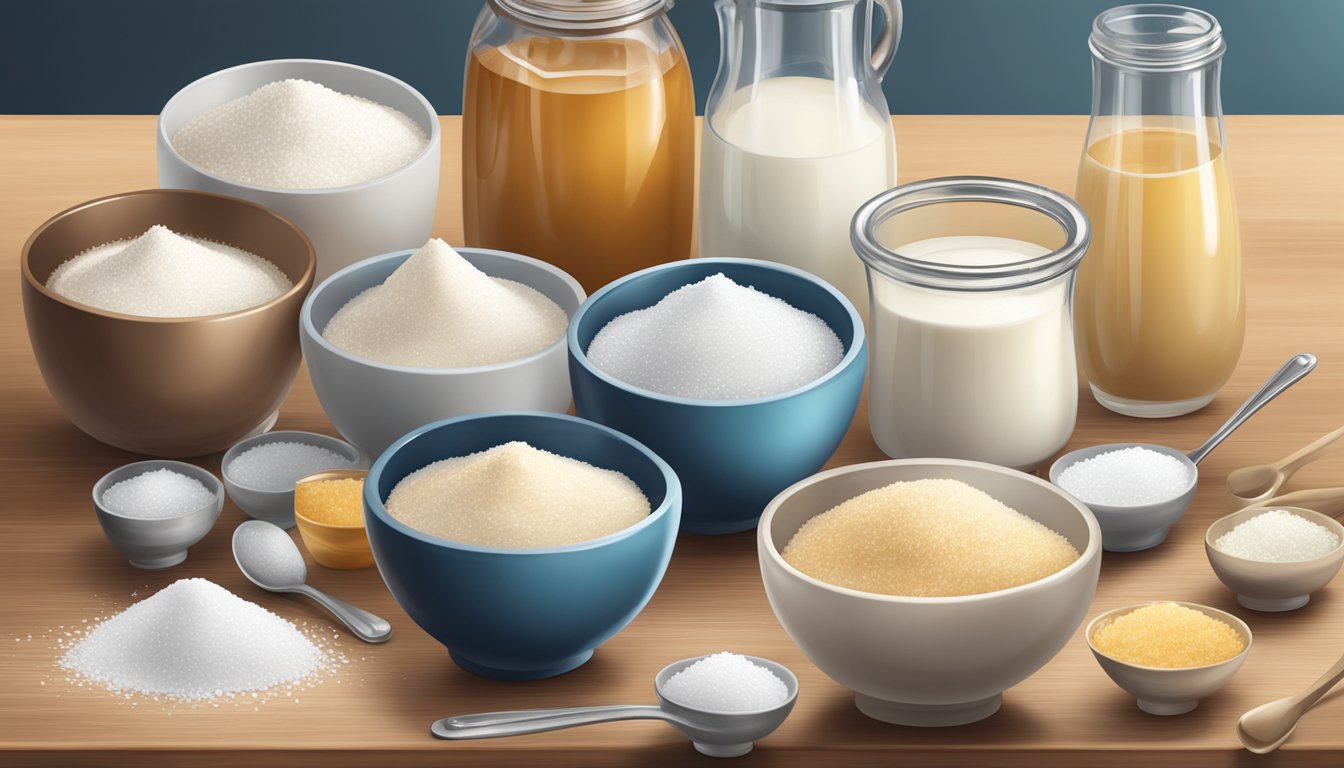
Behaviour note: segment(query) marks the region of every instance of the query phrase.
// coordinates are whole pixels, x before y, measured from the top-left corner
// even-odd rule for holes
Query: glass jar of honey
[[[547,261],[571,273],[590,292],[634,270],[690,256],[694,166],[694,97],[688,64],[680,41],[666,15],[672,0],[488,0],[476,23],[469,47],[463,109],[463,202],[466,245],[512,251]]]
[[[1227,163],[1219,89],[1220,68],[1225,46],[1217,19],[1204,11],[1172,5],[1143,4],[1115,7],[1096,17],[1090,41],[1093,56],[1094,92],[1092,115],[1079,173],[1076,197],[1092,221],[1092,246],[1079,269],[1073,305],[1080,365],[1098,402],[1110,410],[1136,417],[1170,417],[1197,410],[1210,402],[1235,369],[1243,345],[1245,304],[1238,219]]]

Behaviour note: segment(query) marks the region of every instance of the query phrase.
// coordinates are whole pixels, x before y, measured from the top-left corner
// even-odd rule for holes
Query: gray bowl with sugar
[[[224,489],[218,478],[209,471],[185,462],[155,459],[127,464],[107,473],[93,486],[92,495],[96,516],[109,541],[136,567],[148,570],[169,568],[186,560],[189,547],[201,540],[211,530],[223,507]],[[213,501],[175,516],[163,518],[139,518],[115,512],[104,505],[103,498],[107,489],[120,482],[161,469],[167,469],[199,481],[212,493]]]
[[[428,240],[437,204],[440,166],[440,127],[436,111],[420,93],[404,82],[382,72],[342,62],[306,59],[283,59],[248,63],[213,73],[184,86],[162,107],[157,130],[158,179],[160,187],[194,189],[238,197],[256,202],[291,219],[311,239],[317,255],[317,281],[358,260],[397,249],[417,247]],[[188,162],[173,146],[173,139],[179,130],[201,114],[271,83],[292,78],[316,82],[341,93],[353,95],[391,107],[410,117],[425,133],[429,140],[422,152],[404,166],[388,174],[362,183],[332,188],[298,189],[261,187],[225,179]]]
[[[326,449],[347,458],[351,463],[344,466],[328,467],[324,469],[367,469],[371,463],[369,457],[352,444],[331,436],[303,431],[281,430],[246,438],[229,448],[221,460],[221,474],[230,499],[249,517],[271,523],[286,529],[296,526],[294,510],[294,484],[283,490],[264,489],[249,486],[230,474],[229,468],[234,459],[248,450],[269,443],[294,442]]]

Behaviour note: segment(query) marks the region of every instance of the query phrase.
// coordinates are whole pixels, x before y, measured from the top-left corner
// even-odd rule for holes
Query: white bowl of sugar
[[[157,134],[158,175],[160,187],[197,189],[248,199],[289,217],[310,237],[317,253],[317,281],[362,258],[422,244],[429,235],[436,207],[440,164],[440,127],[433,106],[413,87],[384,73],[350,64],[324,60],[286,59],[250,63],[212,73],[184,87],[166,103],[159,118]]]

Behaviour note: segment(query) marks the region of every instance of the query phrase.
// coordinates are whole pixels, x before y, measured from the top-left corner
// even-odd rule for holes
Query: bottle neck
[[[736,0],[738,24],[728,34],[735,35],[736,58],[744,76],[757,80],[786,76],[817,77],[840,81],[867,79],[870,73],[867,14],[859,12],[871,3],[860,0],[841,2],[818,3],[813,7],[799,3],[774,4],[755,0]]]

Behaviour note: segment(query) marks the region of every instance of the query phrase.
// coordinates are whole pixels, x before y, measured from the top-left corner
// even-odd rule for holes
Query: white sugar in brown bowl
[[[159,186],[198,189],[253,200],[294,220],[311,238],[318,254],[318,281],[359,259],[421,244],[429,237],[437,201],[440,163],[440,125],[434,108],[421,94],[405,82],[378,71],[341,62],[306,59],[285,59],[255,62],[215,72],[183,87],[164,105],[156,131]],[[255,164],[233,156],[194,163],[173,145],[184,129],[207,112],[248,96],[265,87],[293,80],[319,85],[326,90],[289,86],[274,91],[233,118],[264,116],[272,109],[337,109],[350,125],[350,106],[332,94],[352,96],[395,111],[409,120],[425,136],[424,148],[402,163],[409,151],[398,150],[375,162],[354,151],[339,147],[317,150],[330,166],[321,172],[288,161],[271,146]],[[326,141],[344,139],[358,143],[360,137],[311,126],[307,134]],[[229,178],[229,173],[274,183],[334,185],[314,189],[288,188]],[[211,158],[209,148],[193,147],[189,156]],[[371,173],[380,174],[362,181],[338,184]],[[410,139],[393,131],[399,147]],[[216,132],[194,138],[208,141]]]
[[[1219,519],[1210,526],[1205,536],[1205,548],[1211,567],[1222,582],[1236,593],[1240,604],[1253,610],[1271,612],[1294,610],[1307,604],[1311,594],[1329,584],[1344,564],[1344,526],[1331,517],[1311,510],[1291,507],[1245,509]]]

